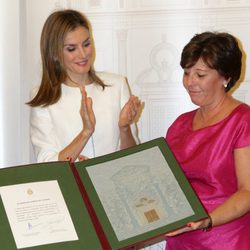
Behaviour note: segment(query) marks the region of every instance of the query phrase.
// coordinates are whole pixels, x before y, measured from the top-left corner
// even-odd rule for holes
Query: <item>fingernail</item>
[[[66,160],[71,162],[72,160],[72,158],[71,157],[67,157]]]

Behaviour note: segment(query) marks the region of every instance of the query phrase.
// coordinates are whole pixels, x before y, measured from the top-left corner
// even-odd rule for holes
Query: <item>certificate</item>
[[[188,222],[205,219],[208,215],[184,174],[180,166],[163,138],[158,138],[138,145],[109,154],[79,162],[73,163],[59,161],[26,165],[0,169],[0,245],[5,250],[14,250],[28,248],[35,250],[87,250],[91,249],[100,250],[114,250],[127,249],[131,247],[141,248],[164,239],[166,233],[185,226]]]
[[[125,249],[129,246],[146,246],[150,243],[150,239],[161,240],[166,233],[185,226],[188,222],[200,220],[207,217],[207,214],[176,160],[165,141],[162,137],[130,148],[83,162],[75,163],[90,202],[92,211],[90,213],[95,214],[99,222],[105,233],[111,249]]]
[[[78,238],[68,210],[63,197],[59,186],[57,180],[49,180],[51,181],[33,182],[29,183],[12,185],[0,187],[0,192],[3,203],[8,219],[15,241],[17,249],[55,243],[59,242],[74,241],[78,240]]]

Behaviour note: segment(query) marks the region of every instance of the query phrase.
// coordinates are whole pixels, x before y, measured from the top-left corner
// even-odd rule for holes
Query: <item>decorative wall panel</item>
[[[250,1],[222,0],[218,1],[208,0],[201,1],[195,0],[158,0],[154,1],[144,0],[64,0],[50,1],[46,0],[39,5],[47,15],[54,9],[67,8],[73,8],[81,11],[87,15],[91,22],[96,51],[95,66],[96,70],[116,72],[127,76],[132,92],[139,96],[145,103],[145,108],[138,124],[141,141],[145,141],[158,136],[164,136],[169,125],[179,114],[194,107],[190,102],[182,86],[182,71],[179,65],[180,55],[183,47],[194,34],[207,30],[228,31],[238,37],[241,42],[246,54],[250,54],[250,37],[247,32],[250,24]],[[40,66],[38,42],[45,15],[42,20],[37,15],[40,10],[36,1],[27,0],[27,10],[28,40],[36,41],[30,62],[31,75],[35,73],[33,85],[39,78],[38,74]],[[245,64],[245,80],[233,94],[242,100],[250,103],[249,95],[250,89],[249,85],[250,73],[249,64]]]

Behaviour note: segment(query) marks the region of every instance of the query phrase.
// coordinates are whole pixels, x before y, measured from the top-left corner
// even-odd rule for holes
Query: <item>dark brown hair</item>
[[[40,44],[40,48],[42,63],[42,77],[40,86],[38,91],[36,95],[28,104],[33,107],[40,106],[47,106],[56,103],[60,99],[61,95],[61,84],[66,80],[67,76],[66,71],[64,67],[63,56],[63,43],[66,35],[70,32],[74,30],[79,27],[85,27],[89,32],[90,28],[89,23],[87,19],[84,15],[77,11],[68,9],[69,10],[60,10],[53,13],[48,17],[43,27],[41,35]],[[89,72],[89,78],[104,89],[106,85],[103,82],[96,74],[92,66]]]
[[[233,87],[240,77],[242,64],[242,53],[240,49],[236,38],[231,35],[227,33],[211,32],[205,32],[198,34],[196,34],[184,48],[182,52],[180,64],[182,68],[190,68],[201,58],[207,66],[218,71],[220,75],[230,80],[225,88],[226,92],[230,90]]]

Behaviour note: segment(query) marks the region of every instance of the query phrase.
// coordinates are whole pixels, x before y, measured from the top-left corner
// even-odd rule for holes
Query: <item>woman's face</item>
[[[92,43],[89,32],[85,27],[79,27],[74,30],[68,33],[65,38],[64,42],[63,51],[63,55],[64,63],[67,73],[71,80],[78,82],[88,76],[88,73],[91,67],[92,61]]]
[[[211,105],[216,105],[221,99],[221,98],[225,96],[224,84],[228,82],[224,77],[219,74],[217,70],[209,68],[203,61],[201,58],[196,63],[196,64],[189,68],[184,68],[183,80],[183,84],[190,96],[192,102],[196,105],[201,107]]]

